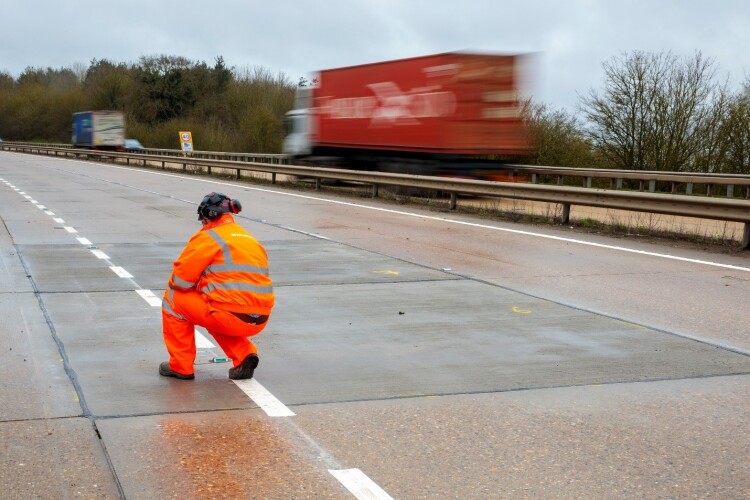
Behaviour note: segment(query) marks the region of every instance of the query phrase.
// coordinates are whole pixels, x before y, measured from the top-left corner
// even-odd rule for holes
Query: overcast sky
[[[459,50],[501,53],[535,53],[533,97],[554,107],[575,110],[579,95],[602,84],[601,63],[623,53],[638,50],[654,52],[668,51],[690,57],[698,50],[715,61],[721,78],[729,76],[731,85],[737,89],[750,73],[750,2],[744,0],[520,0],[513,2],[501,0],[252,0],[212,1],[180,0],[172,2],[134,0],[111,3],[88,0],[0,0],[0,69],[16,77],[27,67],[71,67],[89,64],[94,58],[134,64],[142,55],[175,55],[212,64],[220,54],[228,65],[241,70],[261,66],[276,74],[283,73],[294,82],[316,70]]]

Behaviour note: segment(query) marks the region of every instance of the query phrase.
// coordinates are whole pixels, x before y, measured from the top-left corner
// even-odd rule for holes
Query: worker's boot
[[[235,380],[252,378],[255,370],[259,363],[258,355],[254,353],[246,356],[242,363],[236,367],[230,368],[228,372],[229,378]]]
[[[182,374],[174,371],[170,368],[168,360],[160,364],[159,369],[159,374],[166,377],[172,377],[177,378],[183,380],[189,380],[194,379],[194,374]]]

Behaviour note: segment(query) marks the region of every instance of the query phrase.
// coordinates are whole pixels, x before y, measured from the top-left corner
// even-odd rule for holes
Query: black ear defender
[[[231,199],[229,203],[230,210],[233,214],[237,214],[238,213],[242,210],[242,206],[239,200],[235,199]]]
[[[234,200],[222,193],[211,192],[205,196],[199,205],[197,211],[199,216],[199,220],[205,219],[212,220],[219,218],[222,214],[230,212],[234,214],[239,213],[243,209],[239,200]]]

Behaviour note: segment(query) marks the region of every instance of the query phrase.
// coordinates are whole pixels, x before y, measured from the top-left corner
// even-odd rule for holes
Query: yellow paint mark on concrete
[[[373,270],[372,273],[378,274],[395,275],[399,275],[399,273],[398,271],[386,270]]]
[[[530,314],[531,312],[531,310],[522,309],[516,306],[515,305],[512,309],[513,312],[520,314]]]

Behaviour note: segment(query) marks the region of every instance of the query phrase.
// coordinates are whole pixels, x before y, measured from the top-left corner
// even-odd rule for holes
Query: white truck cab
[[[282,149],[282,153],[290,157],[302,157],[312,155],[312,144],[310,134],[311,122],[309,109],[296,109],[285,113],[285,120],[286,136],[283,142]]]

